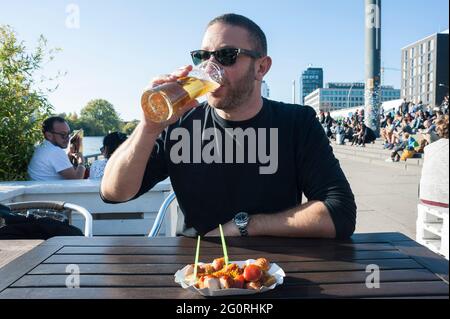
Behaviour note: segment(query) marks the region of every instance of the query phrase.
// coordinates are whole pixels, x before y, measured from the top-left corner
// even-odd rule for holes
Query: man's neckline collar
[[[267,109],[267,105],[268,101],[264,98],[262,98],[263,102],[263,104],[260,110],[256,115],[249,119],[241,121],[236,121],[228,120],[224,119],[218,115],[216,109],[208,105],[211,109],[211,112],[213,119],[223,127],[247,127],[252,126],[252,124],[258,123],[260,119],[262,119],[265,115]]]

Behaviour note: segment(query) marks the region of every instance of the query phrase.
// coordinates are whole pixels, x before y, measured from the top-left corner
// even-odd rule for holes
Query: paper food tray
[[[266,292],[274,289],[277,285],[282,285],[284,281],[285,273],[277,264],[271,262],[271,266],[268,273],[276,278],[276,283],[269,287],[263,287],[259,290],[247,289],[239,289],[235,288],[216,290],[213,291],[208,288],[203,289],[199,289],[194,286],[186,279],[184,274],[186,269],[189,265],[180,270],[175,273],[175,282],[181,285],[182,288],[187,289],[191,291],[196,292],[204,296],[217,297],[226,296],[249,295]],[[253,264],[256,261],[252,259],[244,261],[231,261],[230,263],[236,264],[241,268],[245,265]],[[200,265],[204,263],[199,263]]]

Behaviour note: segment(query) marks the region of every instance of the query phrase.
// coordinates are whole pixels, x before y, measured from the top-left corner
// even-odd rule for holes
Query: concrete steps
[[[332,141],[331,145],[337,158],[354,160],[357,161],[381,166],[395,168],[420,173],[423,165],[423,158],[421,158],[421,154],[417,154],[415,158],[407,159],[407,161],[394,162],[386,162],[385,160],[390,157],[391,150],[383,149],[382,141],[378,140],[373,144],[367,144],[366,147],[362,147],[350,146],[350,144],[344,145],[337,145]]]

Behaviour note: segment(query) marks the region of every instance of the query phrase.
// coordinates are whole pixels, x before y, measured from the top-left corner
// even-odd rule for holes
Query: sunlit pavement
[[[418,194],[420,179],[420,175],[416,173],[398,169],[374,165],[346,159],[341,159],[340,163],[350,183],[356,198],[358,209],[356,232],[400,232],[415,240],[416,232],[416,224],[417,214]]]

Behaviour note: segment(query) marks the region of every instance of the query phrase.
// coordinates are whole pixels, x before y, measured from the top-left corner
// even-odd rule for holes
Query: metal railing
[[[96,153],[98,154],[93,154],[85,156],[84,157],[84,163],[87,163],[92,164],[92,162],[101,158],[103,158],[103,155],[100,153]]]

